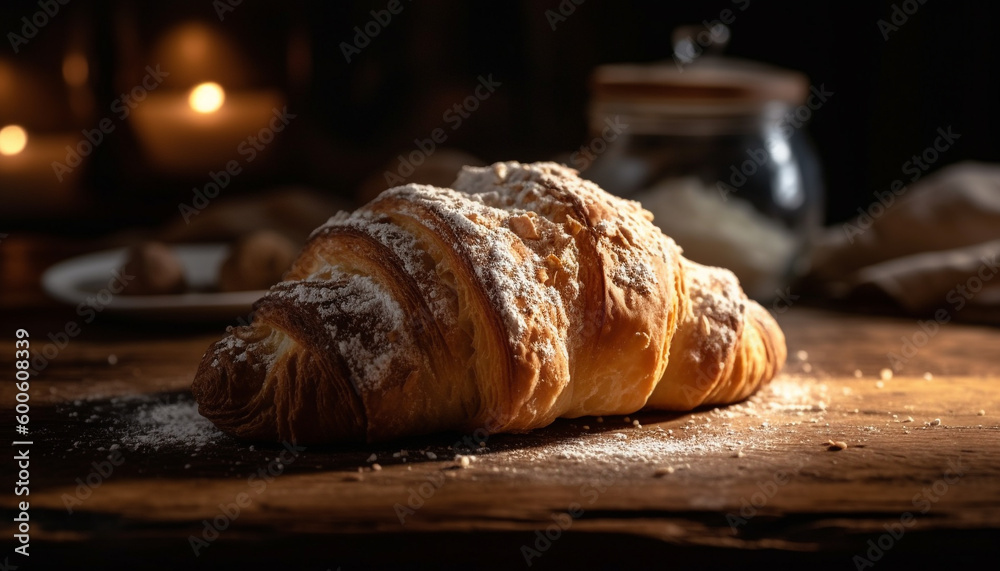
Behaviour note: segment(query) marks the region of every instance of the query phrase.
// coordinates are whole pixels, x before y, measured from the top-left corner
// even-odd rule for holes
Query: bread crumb
[[[382,470],[382,466],[378,463],[373,463],[371,466],[372,471],[380,471]]]
[[[905,423],[909,423],[914,422],[914,420],[912,416],[909,416],[901,422]]]
[[[654,477],[662,477],[671,474],[675,473],[675,468],[671,466],[663,467],[657,469],[654,473]]]
[[[880,372],[880,378],[884,381],[889,380],[893,378],[893,371],[888,368],[883,368]]]
[[[880,389],[884,388],[885,385],[883,381],[880,380],[875,383],[875,387],[878,389]]]
[[[367,462],[372,463],[370,462],[375,462],[377,459],[377,455],[374,453],[373,453],[367,458]]]
[[[933,375],[929,372],[925,372],[923,375],[923,379],[929,381],[933,379]]]
[[[632,423],[632,425],[636,427],[641,428],[641,424],[640,424],[639,420],[633,420]]]
[[[426,453],[425,451],[425,456],[430,460],[435,460],[437,459],[437,455],[433,452],[427,451]]]
[[[861,378],[863,375],[862,371],[859,369],[855,369],[853,373],[854,377],[857,378]]]
[[[808,359],[808,352],[804,350],[799,350],[796,352],[796,356],[799,361],[807,361]]]
[[[985,416],[986,414],[985,410],[981,409],[977,412],[977,416]]]
[[[583,428],[585,430],[590,430],[591,427],[588,425],[583,425],[582,429]]]
[[[823,444],[827,446],[829,451],[840,451],[848,448],[848,444],[842,441],[836,441],[830,440]]]
[[[596,416],[596,422],[599,423],[603,423],[604,421],[603,417],[602,416],[598,416],[597,418]]]
[[[627,423],[631,420],[629,416],[625,416],[623,420]]]
[[[935,419],[929,422],[928,424],[931,426],[937,426],[941,424],[941,420],[939,418],[935,418]]]
[[[745,457],[745,453],[741,450],[735,452],[732,457],[737,458],[741,458]]]
[[[812,372],[812,365],[809,363],[803,363],[802,368],[803,372],[808,373]]]
[[[470,467],[471,461],[471,457],[466,455],[456,455],[455,460],[458,464],[459,467],[464,469]]]

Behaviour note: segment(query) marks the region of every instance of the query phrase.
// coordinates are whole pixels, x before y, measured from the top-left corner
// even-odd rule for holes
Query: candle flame
[[[27,133],[20,125],[9,125],[0,129],[0,154],[10,156],[18,154],[22,152],[26,146],[27,142]]]
[[[215,112],[221,107],[225,99],[225,92],[219,84],[212,82],[207,82],[198,85],[191,90],[189,97],[189,104],[191,108],[197,112],[206,114]]]

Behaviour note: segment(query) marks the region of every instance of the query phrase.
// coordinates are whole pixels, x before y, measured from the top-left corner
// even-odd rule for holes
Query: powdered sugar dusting
[[[347,273],[335,267],[325,269],[326,280],[308,280],[282,282],[268,294],[280,299],[286,299],[300,306],[306,306],[319,315],[325,327],[330,346],[336,347],[347,363],[357,388],[367,390],[375,390],[386,377],[387,370],[396,360],[405,358],[412,349],[412,337],[404,325],[405,313],[399,303],[386,288],[369,276]]]
[[[161,447],[180,446],[191,448],[198,448],[214,442],[225,435],[209,421],[200,415],[196,403],[188,401],[169,403],[156,402],[139,409],[135,415],[133,428],[126,433],[122,440],[122,444],[131,449],[150,448],[158,451]]]

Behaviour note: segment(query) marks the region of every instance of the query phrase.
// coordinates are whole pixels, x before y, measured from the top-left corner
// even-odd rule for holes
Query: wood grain
[[[967,564],[994,553],[1000,533],[1000,362],[1000,330],[946,324],[892,378],[880,379],[888,355],[919,330],[916,320],[855,316],[797,307],[778,317],[789,342],[790,362],[774,385],[744,404],[689,413],[565,420],[527,435],[476,435],[471,465],[460,468],[450,447],[469,435],[448,434],[375,447],[310,448],[275,469],[282,447],[219,439],[201,448],[166,440],[157,449],[127,444],[142,429],[132,421],[154,402],[191,406],[187,389],[203,350],[222,332],[218,329],[164,333],[123,322],[94,322],[68,344],[32,381],[31,546],[33,563],[203,568],[242,564],[324,569],[397,566],[519,568],[526,565],[523,547],[537,549],[531,567],[577,565],[614,568],[629,562],[686,565],[806,564],[822,568],[852,568],[877,542],[892,546],[872,562],[880,568],[936,563]],[[68,514],[65,499],[116,446],[125,461]],[[242,494],[250,498],[237,517],[196,557],[188,542]],[[64,310],[49,308],[34,315],[20,314],[40,342],[68,318]],[[5,542],[10,545],[17,498],[10,494],[0,501]],[[13,386],[2,384],[3,426],[12,426]],[[268,466],[280,472],[269,481],[247,478]],[[12,370],[13,349],[0,353],[0,368]],[[847,449],[832,452],[824,442],[846,442]],[[374,453],[383,469],[373,472],[367,459]],[[14,482],[10,460],[5,462],[4,479]],[[547,530],[556,540],[538,539]]]

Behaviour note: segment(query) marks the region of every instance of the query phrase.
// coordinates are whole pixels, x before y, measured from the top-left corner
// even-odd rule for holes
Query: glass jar
[[[822,224],[824,194],[818,160],[803,130],[803,118],[823,103],[802,74],[731,58],[704,56],[684,66],[680,60],[654,65],[609,65],[598,68],[593,76],[590,124],[594,138],[588,148],[595,158],[582,174],[612,193],[639,201],[654,214],[654,222],[683,248],[685,256],[703,264],[727,267],[736,273],[749,297],[765,302],[782,295],[793,279],[805,272],[808,249]]]

